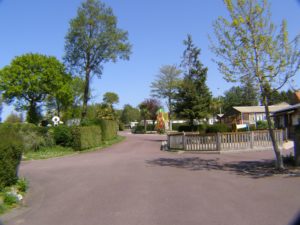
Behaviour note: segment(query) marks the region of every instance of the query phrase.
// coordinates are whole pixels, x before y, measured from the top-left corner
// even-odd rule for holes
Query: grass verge
[[[105,141],[101,146],[94,148],[81,151],[75,151],[71,148],[64,147],[60,146],[49,147],[41,148],[40,150],[36,151],[29,151],[23,154],[23,160],[30,160],[47,159],[52,158],[65,156],[74,154],[78,154],[88,152],[99,150],[120,142],[126,139],[122,136],[117,136],[116,138],[109,141]]]
[[[17,207],[22,204],[22,201],[24,196],[27,191],[28,187],[28,182],[26,179],[22,178],[20,178],[15,185],[8,187],[6,187],[0,190],[0,215],[5,213],[12,209]]]

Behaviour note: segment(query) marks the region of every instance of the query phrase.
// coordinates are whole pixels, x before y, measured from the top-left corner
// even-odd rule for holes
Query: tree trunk
[[[168,101],[169,114],[168,116],[169,118],[168,117],[169,121],[169,130],[172,131],[172,111],[171,98],[169,98]]]
[[[27,117],[26,119],[28,123],[32,123],[37,125],[39,121],[40,117],[39,118],[39,113],[37,107],[37,105],[35,101],[30,101],[29,106],[27,113]]]
[[[144,131],[146,134],[147,130],[147,125],[146,118],[144,118]]]
[[[295,164],[296,166],[300,166],[300,130],[297,130],[300,129],[299,127],[296,131],[295,133],[294,140],[294,152]]]
[[[88,68],[86,69],[85,84],[84,91],[83,102],[82,113],[81,117],[81,121],[82,121],[86,118],[87,112],[87,106],[89,98],[89,91],[90,75],[90,69]]]
[[[267,97],[264,94],[263,99],[263,104],[265,108],[265,112],[267,120],[268,126],[268,128],[270,136],[272,142],[273,148],[276,158],[276,168],[279,169],[284,169],[283,161],[282,156],[275,138],[274,129],[272,128],[272,124],[270,116],[270,112],[269,110]]]

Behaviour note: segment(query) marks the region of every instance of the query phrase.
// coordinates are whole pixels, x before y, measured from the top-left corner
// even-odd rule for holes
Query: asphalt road
[[[289,224],[300,211],[300,177],[289,175],[271,175],[266,163],[260,163],[273,158],[273,152],[244,153],[220,155],[212,154],[180,154],[160,151],[160,141],[166,137],[157,135],[135,135],[127,134],[127,140],[101,151],[94,152],[53,159],[25,162],[20,166],[21,175],[26,177],[30,182],[30,188],[25,200],[24,206],[6,215],[2,219],[5,225],[175,225],[198,225],[202,224],[215,225],[278,225]]]

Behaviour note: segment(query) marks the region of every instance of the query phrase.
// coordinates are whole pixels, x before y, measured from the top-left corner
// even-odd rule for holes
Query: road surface
[[[268,160],[273,158],[273,152],[243,153],[221,155],[213,154],[172,153],[160,151],[160,145],[165,136],[155,135],[141,135],[125,134],[128,138],[123,142],[103,150],[59,158],[26,162],[21,163],[20,174],[30,181],[30,189],[25,199],[24,206],[4,216],[2,220],[5,225],[149,225],[198,225],[202,224],[213,225],[278,225],[289,224],[300,211],[300,174],[272,175],[268,166]]]

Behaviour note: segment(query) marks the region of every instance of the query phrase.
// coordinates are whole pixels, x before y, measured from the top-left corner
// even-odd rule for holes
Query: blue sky
[[[136,106],[142,101],[150,96],[150,85],[162,65],[179,64],[184,48],[182,43],[187,34],[191,34],[195,43],[201,50],[201,61],[208,69],[207,83],[214,96],[221,94],[235,84],[225,82],[211,59],[214,57],[209,48],[208,34],[212,35],[212,22],[219,16],[226,16],[227,13],[222,0],[118,0],[103,0],[108,6],[112,7],[115,15],[118,19],[119,27],[128,31],[130,41],[133,46],[130,61],[121,61],[105,64],[102,79],[94,79],[92,83],[93,97],[92,102],[101,102],[104,93],[110,91],[117,93],[120,98],[120,103],[116,106],[121,109],[125,103]],[[0,68],[9,64],[14,57],[29,52],[56,56],[60,61],[64,54],[64,38],[69,27],[69,21],[76,16],[77,8],[81,5],[82,0],[0,0]],[[290,37],[294,37],[300,30],[300,3],[296,0],[269,0],[272,6],[273,21],[278,25],[283,18],[287,20]],[[14,109],[5,105],[2,115],[3,120]],[[300,78],[298,73],[296,79],[299,88]]]

